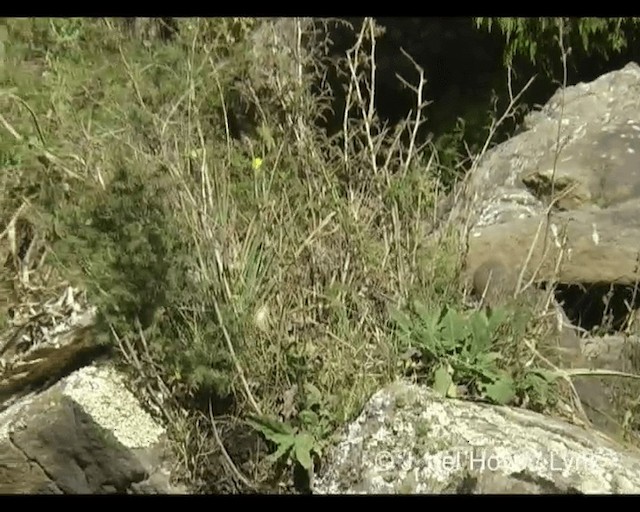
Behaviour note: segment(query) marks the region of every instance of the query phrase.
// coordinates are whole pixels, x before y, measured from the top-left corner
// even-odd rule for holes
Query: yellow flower
[[[261,158],[254,158],[252,161],[252,167],[254,171],[256,171],[260,169],[262,165],[263,161]]]

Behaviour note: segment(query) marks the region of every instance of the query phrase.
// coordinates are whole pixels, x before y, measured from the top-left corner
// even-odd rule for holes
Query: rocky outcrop
[[[404,382],[398,382],[375,394],[357,420],[346,429],[340,441],[329,453],[322,471],[314,484],[314,494],[354,493],[388,493],[411,494],[423,493],[468,494],[510,493],[542,494],[591,493],[640,493],[640,454],[630,448],[623,448],[594,431],[590,431],[528,411],[441,398],[426,388]]]
[[[26,302],[23,308],[15,307],[12,326],[4,332],[0,344],[0,494],[52,493],[61,494],[128,493],[162,493],[185,492],[184,488],[170,484],[172,462],[164,428],[143,409],[140,403],[127,388],[125,378],[109,364],[99,362],[104,348],[97,342],[95,330],[95,310],[89,307],[83,294],[68,286],[59,297],[45,302],[36,307]]]
[[[602,76],[590,83],[582,83],[557,92],[544,107],[528,116],[523,132],[490,151],[468,177],[463,198],[454,208],[468,227],[464,278],[475,296],[486,296],[486,304],[493,305],[528,288],[530,293],[553,284],[556,309],[564,319],[558,333],[560,347],[572,354],[562,362],[574,367],[597,367],[598,361],[585,353],[585,345],[601,347],[599,353],[607,353],[610,340],[601,335],[615,336],[632,353],[637,343],[634,333],[637,328],[640,309],[640,294],[636,291],[640,276],[640,168],[637,161],[640,148],[640,67],[631,63],[622,69]],[[605,382],[589,377],[575,379],[592,421],[611,433],[616,430],[611,419],[616,416]],[[625,356],[618,360],[617,370],[636,371]]]
[[[580,84],[557,93],[542,110],[531,114],[526,123],[527,130],[491,151],[469,178],[467,201],[472,203],[474,210],[467,257],[467,268],[470,275],[490,257],[498,256],[505,266],[516,269],[525,268],[525,274],[533,276],[537,282],[633,284],[639,280],[640,228],[638,200],[640,196],[640,169],[637,164],[640,147],[640,103],[637,93],[640,88],[640,68],[632,63],[621,70],[607,74],[588,84]]]
[[[146,493],[184,493],[186,489],[170,484],[171,462],[164,428],[142,409],[139,403],[127,389],[122,376],[109,365],[92,365],[80,369],[42,392],[29,394],[0,413],[0,494],[26,494],[43,493],[66,494]]]

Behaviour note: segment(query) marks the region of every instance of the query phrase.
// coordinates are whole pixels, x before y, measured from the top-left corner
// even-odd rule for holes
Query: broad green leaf
[[[422,302],[418,300],[414,300],[412,303],[412,308],[415,312],[420,318],[421,320],[430,318],[434,316],[438,317],[437,312],[431,310],[425,306]]]
[[[501,354],[497,352],[485,352],[478,356],[478,360],[481,361],[484,366],[489,367],[495,367],[495,362],[503,358]]]
[[[413,325],[408,315],[404,313],[399,310],[394,308],[389,313],[391,319],[400,330],[404,333],[409,333],[412,331]]]
[[[316,441],[314,437],[308,433],[301,433],[295,437],[295,455],[296,459],[305,470],[309,471],[313,468],[312,453],[315,447]]]
[[[473,370],[478,375],[482,375],[482,381],[489,381],[493,382],[500,379],[502,377],[502,373],[488,354],[479,354],[473,363]]]
[[[306,393],[306,398],[305,396],[307,407],[312,407],[316,405],[320,405],[322,402],[322,392],[313,384],[308,382],[304,384],[304,388]]]
[[[491,337],[488,320],[484,312],[478,312],[471,315],[469,319],[469,323],[473,341],[476,347],[484,347],[489,345],[491,341]]]
[[[317,426],[319,423],[319,417],[315,412],[308,409],[305,409],[299,413],[299,417],[303,424],[307,426]]]
[[[494,334],[497,328],[501,326],[507,321],[509,314],[506,310],[502,309],[493,309],[488,319],[488,327],[490,336]]]
[[[415,300],[417,301],[413,301],[413,309],[419,318],[420,322],[420,327],[425,331],[425,335],[432,338],[436,332],[440,316],[440,311],[429,309],[422,302]]]
[[[265,415],[261,416],[253,416],[246,420],[248,424],[261,433],[269,440],[276,442],[275,437],[279,435],[284,435],[293,436],[295,433],[291,427],[274,417]]]
[[[444,365],[437,368],[434,374],[434,382],[433,387],[435,391],[439,394],[444,397],[448,396],[450,388],[453,383],[452,378],[447,368]]]
[[[449,309],[440,323],[441,328],[440,332],[441,336],[441,342],[445,348],[450,350],[465,341],[469,333],[469,329],[465,319],[453,309]]]
[[[536,397],[536,401],[543,404],[547,404],[552,392],[552,386],[555,380],[558,376],[542,369],[538,369],[527,372],[524,376],[521,382],[519,382],[519,388],[527,390],[527,393]]]
[[[515,396],[515,388],[513,380],[506,375],[492,383],[485,385],[484,390],[485,396],[495,403],[502,405],[508,404]]]
[[[268,459],[273,462],[276,462],[282,458],[288,457],[289,453],[295,445],[295,436],[281,436],[280,441],[277,445],[277,450],[272,454],[268,456]]]
[[[525,378],[529,378],[538,379],[546,381],[550,383],[558,379],[559,378],[558,374],[552,371],[541,368],[532,369],[527,372]]]

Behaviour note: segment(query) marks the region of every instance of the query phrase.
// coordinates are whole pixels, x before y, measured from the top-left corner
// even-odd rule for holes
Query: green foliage
[[[269,441],[275,445],[275,450],[270,456],[271,463],[297,464],[312,476],[315,464],[314,460],[322,456],[322,450],[333,427],[331,418],[327,414],[326,404],[322,401],[322,393],[315,385],[308,383],[302,388],[303,392],[298,405],[300,409],[292,422],[283,421],[272,415],[253,416],[247,420],[250,425],[259,432]]]
[[[180,44],[152,46],[138,44],[108,27],[114,20],[52,19],[11,20],[7,50],[7,66],[0,85],[21,95],[6,101],[6,114],[17,131],[59,155],[73,155],[67,162],[92,162],[75,170],[82,178],[72,179],[59,167],[41,163],[32,145],[5,137],[0,146],[0,161],[6,172],[2,210],[9,217],[25,198],[29,200],[53,249],[48,258],[65,276],[89,291],[90,300],[99,310],[102,330],[110,335],[112,326],[121,337],[136,339],[136,319],[147,331],[149,352],[178,400],[198,396],[227,396],[231,391],[234,368],[211,304],[216,287],[209,283],[195,283],[191,277],[194,266],[193,236],[180,205],[181,190],[192,185],[169,169],[170,162],[155,153],[162,143],[172,146],[176,136],[185,140],[188,112],[176,98],[184,97],[184,78],[191,64]],[[194,91],[198,93],[190,108],[199,110],[203,135],[217,137],[224,133],[224,125],[211,122],[219,115],[221,96],[202,75],[194,80]],[[222,37],[227,21],[219,18],[203,29]],[[183,31],[191,38],[204,28],[184,19]],[[216,81],[224,88],[232,80],[233,71],[216,73]],[[229,331],[235,334],[235,315],[227,313],[224,303],[221,307]],[[172,140],[159,138],[160,118]],[[214,52],[218,39],[213,38],[208,49]],[[39,63],[25,70],[23,61]],[[209,62],[206,53],[193,57]]]
[[[497,29],[505,36],[506,42],[504,57],[505,64],[511,64],[516,56],[523,56],[534,64],[540,62],[546,70],[559,53],[559,38],[562,30],[564,49],[587,54],[598,54],[606,58],[613,53],[617,53],[625,49],[635,40],[634,35],[640,21],[639,17],[615,18],[598,18],[594,17],[574,18],[551,18],[547,17],[529,18],[497,17],[499,18],[476,18],[476,25],[489,31]]]
[[[459,119],[454,129],[447,132],[437,138],[434,144],[438,152],[439,166],[443,175],[443,183],[450,188],[460,177],[461,172],[454,167],[462,160],[465,138],[465,130],[466,124],[464,120]],[[477,133],[485,134],[479,129]]]
[[[291,458],[306,470],[311,471],[313,467],[313,462],[312,458],[314,454],[320,455],[316,448],[316,441],[312,435],[304,431],[301,432],[297,429],[291,427],[287,424],[272,417],[266,416],[255,417],[247,420],[250,425],[263,434],[266,438],[277,446],[276,450],[270,457],[273,462],[277,462],[283,459]]]
[[[557,394],[553,385],[559,377],[553,372],[539,368],[525,368],[519,377],[519,387],[522,391],[523,395],[527,397],[528,405],[532,410],[543,411],[557,404]]]
[[[83,202],[76,208],[68,208],[56,213],[57,238],[53,245],[56,255],[69,263],[77,258],[77,264],[84,272],[102,313],[110,320],[133,325],[136,317],[140,318],[144,327],[148,327],[154,311],[167,303],[167,290],[175,289],[176,273],[179,262],[176,255],[180,254],[181,244],[168,210],[168,185],[166,177],[159,175],[149,179],[141,172],[123,163],[105,191],[97,186],[92,190],[86,190]]]
[[[500,309],[493,310],[489,313],[482,311],[462,313],[453,308],[429,309],[419,302],[415,302],[409,312],[394,310],[392,316],[402,345],[405,349],[417,351],[420,357],[420,365],[434,389],[443,396],[457,397],[462,389],[467,394],[498,404],[511,404],[518,397],[527,394],[529,400],[544,401],[548,398],[552,381],[548,373],[536,369],[526,372],[518,379],[515,370],[509,367],[504,347],[518,339],[522,332],[509,332],[517,323],[513,313]]]
[[[177,185],[162,168],[155,172],[138,169],[130,163],[120,167],[105,190],[100,187],[85,191],[83,199],[76,207],[69,206],[56,214],[57,232],[53,247],[56,258],[70,268],[82,268],[82,279],[90,294],[91,301],[99,310],[103,331],[110,332],[112,326],[122,337],[134,332],[138,320],[143,329],[155,328],[149,342],[151,354],[163,367],[167,380],[175,390],[177,398],[198,395],[226,396],[231,392],[230,379],[233,369],[230,357],[222,342],[222,336],[218,323],[206,306],[208,299],[202,289],[189,285],[190,247],[171,206]],[[190,340],[185,347],[177,340]]]

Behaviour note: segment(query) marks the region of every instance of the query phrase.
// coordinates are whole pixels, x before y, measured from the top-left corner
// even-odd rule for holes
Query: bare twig
[[[211,400],[209,403],[209,417],[216,442],[217,443],[226,462],[229,468],[238,480],[242,482],[249,489],[256,490],[256,487],[250,482],[248,478],[243,475],[234,463],[226,449],[219,435],[215,419],[212,410]]]

